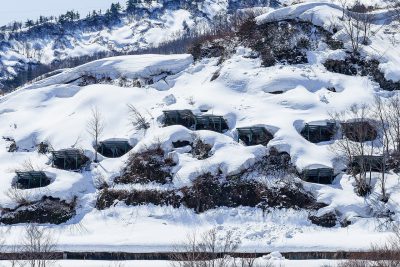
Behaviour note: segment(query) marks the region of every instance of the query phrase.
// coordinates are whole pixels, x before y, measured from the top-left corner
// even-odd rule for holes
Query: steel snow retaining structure
[[[332,140],[333,137],[335,133],[335,129],[336,125],[337,124],[329,122],[325,125],[322,125],[306,124],[304,128],[302,129],[301,134],[304,138],[310,142],[315,143],[324,142]]]
[[[132,147],[127,140],[107,140],[99,142],[99,145],[97,149],[97,152],[106,157],[111,158],[117,158],[122,156],[129,152],[132,148]]]
[[[89,159],[84,155],[83,151],[82,151],[78,149],[61,149],[63,150],[56,151],[52,151],[52,166],[60,169],[69,170],[77,170],[84,166],[83,165],[89,161]]]
[[[163,111],[164,115],[164,126],[180,125],[190,129],[197,130],[208,130],[217,132],[221,133],[229,129],[227,122],[223,116],[213,115],[208,114],[200,115],[194,115],[191,110],[166,110],[168,111]]]
[[[44,187],[50,184],[50,180],[43,171],[16,171],[17,179],[17,187],[20,189],[30,189],[35,188]]]
[[[247,146],[258,145],[262,145],[266,146],[269,142],[269,141],[273,139],[273,135],[263,127],[256,127],[252,126],[254,127],[247,127],[237,128],[238,136],[238,141],[240,140],[244,142]]]

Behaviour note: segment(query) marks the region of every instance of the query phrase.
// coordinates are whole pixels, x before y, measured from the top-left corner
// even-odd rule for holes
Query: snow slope
[[[67,250],[168,251],[172,245],[182,242],[188,233],[216,227],[221,234],[231,229],[242,241],[241,250],[259,251],[359,250],[368,248],[371,242],[383,242],[390,233],[379,228],[370,205],[379,190],[376,185],[370,198],[359,197],[354,192],[354,180],[346,174],[340,174],[331,185],[303,184],[318,200],[328,205],[321,213],[337,210],[342,218],[353,221],[349,227],[323,228],[312,224],[308,218],[308,212],[303,210],[274,210],[264,215],[260,209],[244,207],[215,209],[199,214],[185,208],[160,207],[151,205],[130,207],[120,203],[101,212],[94,208],[97,190],[94,185],[97,176],[101,176],[110,181],[119,174],[128,156],[115,159],[101,158],[98,164],[92,163],[89,169],[78,174],[51,168],[48,156],[37,154],[33,145],[46,140],[56,149],[75,147],[81,148],[93,159],[93,142],[86,130],[92,107],[98,107],[106,126],[101,139],[123,138],[134,144],[133,153],[160,143],[176,162],[172,185],[147,185],[153,188],[165,189],[190,185],[193,178],[206,171],[215,172],[221,170],[226,174],[236,174],[268,153],[268,148],[273,146],[289,153],[298,170],[318,166],[334,167],[338,172],[342,169],[330,147],[331,142],[313,144],[305,140],[299,133],[304,123],[328,120],[330,112],[344,110],[356,103],[372,103],[375,96],[390,97],[395,93],[382,92],[377,84],[366,77],[355,77],[327,72],[321,63],[328,57],[340,56],[343,51],[333,52],[322,48],[307,55],[310,63],[297,65],[278,65],[266,68],[262,67],[260,59],[248,57],[249,49],[239,46],[233,55],[219,66],[217,58],[205,59],[194,63],[190,55],[151,55],[118,57],[100,60],[72,69],[16,91],[0,99],[0,135],[14,138],[19,148],[18,152],[6,152],[7,141],[0,140],[1,206],[12,208],[17,204],[6,195],[16,174],[12,171],[28,161],[55,179],[47,188],[25,190],[28,200],[38,200],[45,194],[70,201],[78,195],[78,214],[67,223],[57,226],[45,225],[58,236],[61,248]],[[208,114],[222,115],[227,119],[230,130],[223,134],[207,131],[194,132],[181,126],[161,127],[160,120],[164,109],[191,109],[198,115],[205,106]],[[236,141],[236,127],[263,125],[275,135],[268,147],[258,146],[246,147]],[[162,74],[162,78],[142,87],[121,87],[116,84],[94,84],[80,87],[75,80],[84,74],[99,77],[144,79]],[[204,161],[191,157],[184,149],[172,151],[172,142],[180,140],[192,140],[198,136],[212,146],[212,156]],[[398,175],[391,173],[388,177],[389,208],[395,212],[394,219],[400,222],[400,195]],[[129,122],[127,104],[132,104],[150,120],[150,129],[144,133],[133,129]],[[310,9],[301,5],[279,10],[274,14],[302,17]],[[316,19],[325,17],[331,8],[338,10],[334,5],[309,4]],[[382,35],[376,35],[364,53],[390,45]],[[17,243],[24,225],[9,227],[8,244]],[[394,63],[398,52],[391,52],[384,55],[391,72],[399,72],[399,67]],[[216,80],[210,81],[217,70],[220,74]],[[273,12],[257,19],[261,22]],[[329,91],[329,87],[337,87],[337,92]],[[283,94],[270,94],[281,90]]]

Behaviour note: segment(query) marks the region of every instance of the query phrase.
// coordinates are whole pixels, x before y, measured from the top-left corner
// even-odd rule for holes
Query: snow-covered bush
[[[40,154],[45,154],[49,153],[52,149],[52,147],[49,141],[42,141],[44,142],[40,142],[37,146],[37,152]]]
[[[400,82],[386,79],[385,75],[381,70],[379,66],[380,62],[375,59],[367,59],[363,57],[356,55],[352,55],[345,58],[344,60],[330,59],[325,60],[324,65],[328,71],[354,76],[358,75],[365,76],[370,76],[373,80],[379,84],[381,88],[385,90],[390,91],[400,90]]]
[[[131,154],[128,159],[125,167],[122,172],[122,175],[114,180],[115,183],[125,184],[138,183],[144,184],[146,183],[155,182],[163,184],[169,183],[171,179],[171,175],[170,173],[172,168],[175,164],[173,160],[165,155],[165,153],[161,146],[156,147],[140,152]]]
[[[134,129],[139,130],[147,130],[150,126],[150,124],[144,115],[136,108],[133,105],[129,104],[128,106],[129,114],[129,118],[130,122],[134,128]]]
[[[18,206],[14,209],[3,209],[1,213],[0,222],[1,223],[9,225],[23,223],[43,223],[60,224],[65,222],[72,218],[75,214],[76,199],[70,203],[60,199],[46,196],[44,196],[41,200],[32,202],[28,202]]]
[[[117,203],[118,201],[123,202],[127,205],[143,205],[150,204],[163,206],[168,205],[175,207],[180,207],[180,197],[173,191],[142,190],[120,190],[104,188],[99,194],[97,198],[96,204],[96,208],[100,210],[106,209]]]

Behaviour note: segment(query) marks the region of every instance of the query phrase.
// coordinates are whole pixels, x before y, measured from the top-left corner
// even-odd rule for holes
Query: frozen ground
[[[26,190],[22,193],[29,200],[39,200],[44,194],[70,201],[77,195],[78,203],[77,216],[61,226],[42,226],[52,229],[60,244],[60,248],[67,250],[102,251],[169,251],[173,245],[181,243],[189,233],[202,231],[215,227],[222,233],[232,229],[242,241],[241,251],[263,251],[360,250],[369,248],[371,242],[383,242],[389,233],[379,228],[379,222],[375,217],[370,205],[379,190],[374,176],[374,191],[370,198],[359,197],[354,192],[354,180],[346,174],[339,175],[332,185],[303,184],[319,201],[329,205],[320,212],[338,210],[341,219],[351,220],[353,224],[343,229],[339,225],[330,229],[313,225],[309,220],[307,211],[276,210],[264,215],[260,209],[243,207],[233,208],[220,208],[199,214],[185,208],[145,206],[128,207],[120,203],[104,211],[94,209],[97,192],[93,182],[99,175],[110,181],[118,175],[127,158],[109,159],[105,158],[82,173],[73,173],[52,168],[48,156],[37,154],[34,145],[47,139],[56,150],[74,146],[82,149],[93,159],[93,141],[86,130],[92,107],[98,107],[106,126],[101,139],[126,138],[135,146],[131,152],[138,152],[159,142],[178,164],[173,171],[173,183],[167,186],[149,185],[160,189],[190,185],[193,178],[205,171],[216,172],[219,168],[226,174],[236,174],[267,153],[268,148],[261,146],[246,147],[236,142],[234,128],[255,125],[264,126],[274,134],[274,139],[267,145],[289,153],[298,170],[319,165],[340,169],[329,143],[313,144],[305,140],[298,132],[305,123],[330,119],[330,112],[344,110],[356,103],[372,103],[375,96],[390,97],[392,93],[384,92],[367,77],[354,77],[328,72],[321,63],[327,58],[343,56],[343,51],[328,51],[322,44],[320,50],[308,53],[309,63],[294,66],[282,65],[267,68],[261,67],[260,59],[248,58],[249,49],[238,47],[236,53],[221,65],[217,65],[218,59],[207,59],[194,63],[190,55],[159,56],[155,55],[120,57],[100,60],[65,72],[14,92],[0,99],[0,136],[11,137],[16,140],[19,150],[13,153],[6,152],[7,141],[0,140],[0,202],[2,207],[16,207],[15,201],[6,195],[15,177],[14,171],[28,161],[38,169],[42,169],[55,180],[47,188]],[[230,130],[224,134],[205,131],[194,132],[181,126],[161,128],[160,121],[163,109],[190,109],[197,113],[205,107],[209,114],[222,115],[227,119]],[[381,57],[385,74],[395,80],[399,79],[399,50],[385,38],[384,31],[380,31],[363,53],[374,56],[373,51],[389,51]],[[312,12],[316,23],[322,21],[328,14],[335,15],[338,8],[331,5],[309,4],[274,11],[259,18],[260,24],[266,18],[277,15],[305,18]],[[172,151],[172,141],[195,138],[196,134],[212,146],[212,156],[206,160],[198,160],[181,151]],[[100,78],[109,77],[114,80],[125,78],[151,82],[142,87],[120,87],[118,83],[81,86],[74,80],[84,74]],[[395,212],[394,219],[400,222],[400,192],[398,175],[391,173],[388,177],[389,208]],[[129,123],[127,104],[132,104],[150,120],[151,127],[146,133],[135,131]],[[8,231],[7,244],[18,243],[23,225],[1,228]],[[221,74],[214,82],[209,81],[217,69]],[[328,91],[328,87],[335,87],[337,92]],[[283,91],[283,94],[269,94],[275,91]]]

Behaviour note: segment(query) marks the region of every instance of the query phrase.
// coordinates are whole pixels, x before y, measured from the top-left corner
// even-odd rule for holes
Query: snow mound
[[[192,55],[138,55],[136,56],[122,56],[102,59],[88,63],[73,69],[67,70],[57,75],[35,83],[27,87],[27,89],[33,89],[56,84],[65,84],[70,83],[80,78],[85,75],[97,78],[109,78],[113,80],[121,77],[129,79],[148,78],[160,75],[166,73],[170,75],[175,74],[187,68],[193,62]]]
[[[261,24],[273,21],[276,21],[286,19],[299,19],[311,22],[316,25],[321,26],[325,28],[329,28],[333,23],[332,19],[338,18],[342,16],[342,10],[337,4],[327,3],[316,2],[312,3],[304,3],[286,7],[281,9],[273,10],[265,14],[258,16],[256,19],[257,24]]]

